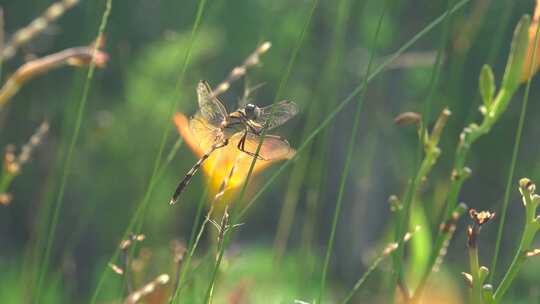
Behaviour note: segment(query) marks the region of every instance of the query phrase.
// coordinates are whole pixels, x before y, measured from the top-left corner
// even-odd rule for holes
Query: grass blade
[[[318,5],[318,0],[313,0],[310,11],[307,16],[303,27],[299,35],[297,43],[294,49],[278,88],[275,95],[272,105],[272,111],[268,119],[271,119],[274,113],[274,106],[280,97],[283,90],[287,82],[293,66],[298,56],[299,51],[303,43],[307,29],[308,29],[315,11]],[[216,262],[211,275],[211,280],[206,292],[204,303],[211,303],[212,299],[212,293],[216,278],[217,278],[217,273],[223,257],[225,249],[230,241],[232,229],[228,229],[224,235],[223,245],[218,250],[218,254],[216,260]],[[240,214],[238,212],[239,203],[243,201],[255,164],[258,158],[254,157],[250,165],[248,173],[244,182],[238,198],[232,213],[230,226],[233,227],[237,224],[240,218]],[[259,154],[264,138],[266,129],[263,129],[255,155]]]
[[[343,100],[339,104],[335,109],[331,111],[323,121],[319,125],[302,143],[297,149],[296,155],[291,159],[284,162],[267,181],[246,205],[241,211],[239,216],[240,220],[245,216],[247,212],[258,199],[270,186],[285,169],[305,150],[318,134],[326,128],[344,108],[348,104],[352,101],[352,99],[365,89],[364,83],[361,83]],[[389,65],[419,40],[427,34],[443,21],[446,14],[442,14],[414,36],[397,50],[394,54],[390,56],[369,75],[367,79],[367,83],[380,74]],[[449,12],[454,13],[460,9],[471,0],[460,0]]]
[[[47,235],[47,243],[41,265],[42,265],[38,273],[38,280],[36,290],[35,301],[39,302],[44,281],[45,276],[48,271],[53,243],[56,232],[59,215],[62,208],[67,180],[73,159],[73,155],[76,143],[79,136],[83,117],[87,102],[91,83],[94,73],[96,65],[94,60],[92,60],[88,69],[87,75],[81,99],[78,105],[75,123],[75,128],[69,143],[64,168],[61,179],[59,191],[55,205],[52,220]],[[106,5],[101,20],[96,37],[101,37],[107,26],[112,7],[112,0],[107,0]],[[93,54],[97,54],[98,44],[96,43],[94,47]]]
[[[526,115],[532,77],[532,70],[535,65],[536,59],[537,61],[536,55],[539,39],[539,32],[540,26],[537,25],[534,41],[535,44],[533,50],[531,63],[528,68],[529,78],[527,82],[523,98],[521,111],[516,131],[510,167],[509,169],[500,218],[500,223],[498,229],[494,254],[492,260],[490,272],[488,280],[489,282],[493,282],[496,270],[498,258],[500,251],[500,249],[506,216],[510,198],[510,192],[511,192],[515,169],[517,162],[517,158],[519,153],[520,143]]]
[[[157,178],[161,161],[168,135],[172,127],[171,119],[166,120],[157,155],[154,164],[153,170],[148,187],[142,200],[137,207],[135,212],[122,237],[123,240],[135,227],[135,231],[140,231],[142,224],[145,211],[156,183]],[[184,79],[188,64],[190,60],[191,54],[197,31],[201,22],[206,3],[206,0],[200,0],[198,6],[196,16],[192,28],[189,44],[187,48],[182,67],[175,91],[179,93],[180,85]],[[90,303],[94,304],[101,289],[105,281],[108,268],[105,268],[101,275],[93,295]],[[175,99],[171,104],[171,118],[179,102],[179,99]],[[107,265],[118,257],[119,249],[117,248],[113,254]]]
[[[409,226],[411,210],[422,178],[425,177],[420,173],[426,132],[422,131],[417,149],[416,162],[416,173],[409,184],[404,198],[403,207],[403,211],[396,212],[397,223],[394,237],[395,241],[400,239]],[[426,97],[422,112],[422,124],[423,128],[427,128],[430,117],[433,100],[437,86],[440,72],[443,52],[448,37],[450,26],[450,12],[449,7],[453,6],[456,1],[447,1],[444,19],[445,24],[442,35],[440,37],[439,46],[430,79],[428,95]],[[396,271],[393,285],[400,282],[402,289],[406,291],[405,287],[403,266],[404,252],[404,245],[395,251],[394,256],[394,266]],[[395,290],[395,285],[392,289]]]
[[[370,274],[374,271],[383,260],[400,247],[401,247],[412,238],[412,237],[420,228],[420,226],[416,226],[415,230],[411,232],[405,234],[405,236],[397,243],[389,243],[386,247],[382,252],[373,262],[370,266],[359,279],[341,303],[341,304],[345,304],[349,302],[355,294],[360,288],[367,279]]]
[[[307,113],[304,113],[305,121],[300,139],[307,137],[313,128],[315,128],[320,121],[322,114],[331,110],[333,105],[329,102],[324,102],[326,100],[335,100],[337,92],[339,77],[334,77],[342,72],[345,37],[348,20],[352,11],[352,1],[348,0],[341,0],[337,5],[337,14],[330,45],[331,45],[327,61],[321,71],[322,76],[318,85],[317,84],[318,92],[314,93],[318,101],[323,101],[318,107],[312,106],[308,107]],[[274,261],[279,264],[286,249],[299,200],[300,189],[305,184],[309,185],[307,191],[319,189],[315,184],[320,184],[323,177],[319,172],[323,172],[322,168],[323,164],[321,154],[325,154],[327,143],[321,143],[316,151],[313,146],[312,154],[308,153],[294,165],[287,184],[287,189],[283,197],[282,207],[279,218],[274,243]],[[310,176],[313,180],[306,183],[305,179]],[[323,141],[327,141],[328,134],[324,134]],[[312,168],[313,164],[318,164],[319,168]],[[310,103],[317,103],[317,100],[311,100]],[[316,214],[312,209],[309,214]],[[308,223],[307,221],[304,225],[305,230]],[[308,207],[310,209],[314,207]]]
[[[350,167],[353,157],[353,153],[355,149],[359,124],[360,124],[360,115],[363,109],[365,90],[363,90],[361,95],[358,98],[358,102],[355,113],[353,126],[349,141],[347,148],[347,154],[343,170],[341,176],[339,187],[337,200],[333,218],[332,225],[324,262],[318,296],[316,303],[318,304],[322,303],[324,291],[326,287],[327,274],[331,256],[332,255],[337,225],[339,218],[344,195],[345,185],[349,175]],[[375,55],[375,51],[378,37],[381,29],[381,25],[389,5],[390,0],[386,0],[383,9],[383,10],[379,18],[373,39],[371,52],[363,82],[364,87],[367,86],[368,78],[370,74],[372,65]]]

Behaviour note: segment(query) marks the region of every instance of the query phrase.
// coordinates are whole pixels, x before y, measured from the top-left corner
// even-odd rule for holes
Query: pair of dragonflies
[[[243,104],[236,111],[228,113],[223,103],[214,94],[207,81],[200,81],[197,87],[197,93],[199,109],[189,122],[189,127],[199,141],[207,140],[211,141],[210,149],[202,156],[179,183],[169,203],[174,205],[182,192],[205,161],[215,151],[228,145],[233,144],[242,152],[251,157],[255,157],[259,160],[268,161],[278,158],[291,150],[288,141],[276,135],[262,135],[265,131],[273,129],[283,124],[297,114],[298,108],[294,102],[285,100],[269,106],[261,107],[251,103]],[[257,150],[262,139],[262,146]]]

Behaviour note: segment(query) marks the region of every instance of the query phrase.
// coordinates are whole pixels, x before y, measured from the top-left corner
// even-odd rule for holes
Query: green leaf
[[[489,108],[492,102],[495,91],[495,84],[494,77],[492,69],[489,65],[485,64],[482,68],[480,75],[479,82],[479,88],[485,107]]]
[[[502,88],[512,92],[518,87],[521,74],[522,74],[523,66],[528,47],[529,39],[528,31],[530,23],[530,17],[527,15],[523,15],[514,31],[511,47],[506,67],[502,83]]]
[[[415,207],[411,209],[411,216],[410,227],[412,228],[418,226],[422,227],[410,241],[410,254],[411,258],[410,267],[408,267],[408,272],[407,281],[412,286],[416,286],[419,282],[429,263],[430,253],[432,249],[433,240],[429,229],[425,229],[425,227],[429,227],[430,224],[424,209],[424,202],[416,201],[415,203]]]

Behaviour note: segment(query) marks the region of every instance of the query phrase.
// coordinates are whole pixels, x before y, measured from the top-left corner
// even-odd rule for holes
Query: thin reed
[[[60,0],[49,3],[9,2],[0,7],[0,137],[0,238],[5,245],[0,252],[0,299],[7,303],[198,303],[211,304],[274,303],[450,303],[455,304],[539,303],[537,234],[540,229],[538,182],[540,176],[535,117],[540,108],[533,100],[538,93],[540,0],[494,1],[451,0],[412,6],[398,0],[280,1],[195,1],[141,1],[133,3]]]

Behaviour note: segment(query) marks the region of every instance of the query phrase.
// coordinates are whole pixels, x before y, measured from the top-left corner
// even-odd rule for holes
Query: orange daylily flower
[[[529,27],[529,40],[527,53],[525,58],[522,72],[521,77],[521,82],[526,82],[529,78],[529,72],[532,78],[540,68],[540,40],[538,45],[536,48],[535,62],[531,70],[531,66],[533,59],[533,54],[535,47],[535,40],[540,17],[540,0],[536,0],[536,4],[533,19]]]
[[[202,170],[210,187],[211,199],[219,191],[224,180],[230,175],[231,171],[234,167],[233,173],[230,177],[227,184],[225,193],[229,196],[244,183],[249,171],[253,157],[241,151],[237,148],[238,138],[234,136],[229,139],[229,144],[222,148],[215,150],[202,165]],[[201,138],[205,134],[199,134],[190,127],[188,118],[183,114],[178,112],[174,116],[174,123],[180,135],[198,159],[202,157],[207,151],[211,150],[211,146],[214,142],[211,139]],[[271,159],[257,159],[252,174],[253,176],[260,172],[275,162],[292,158],[296,152],[292,148],[282,149],[272,146],[270,142],[267,144],[265,139],[261,148],[261,154],[272,155]]]

